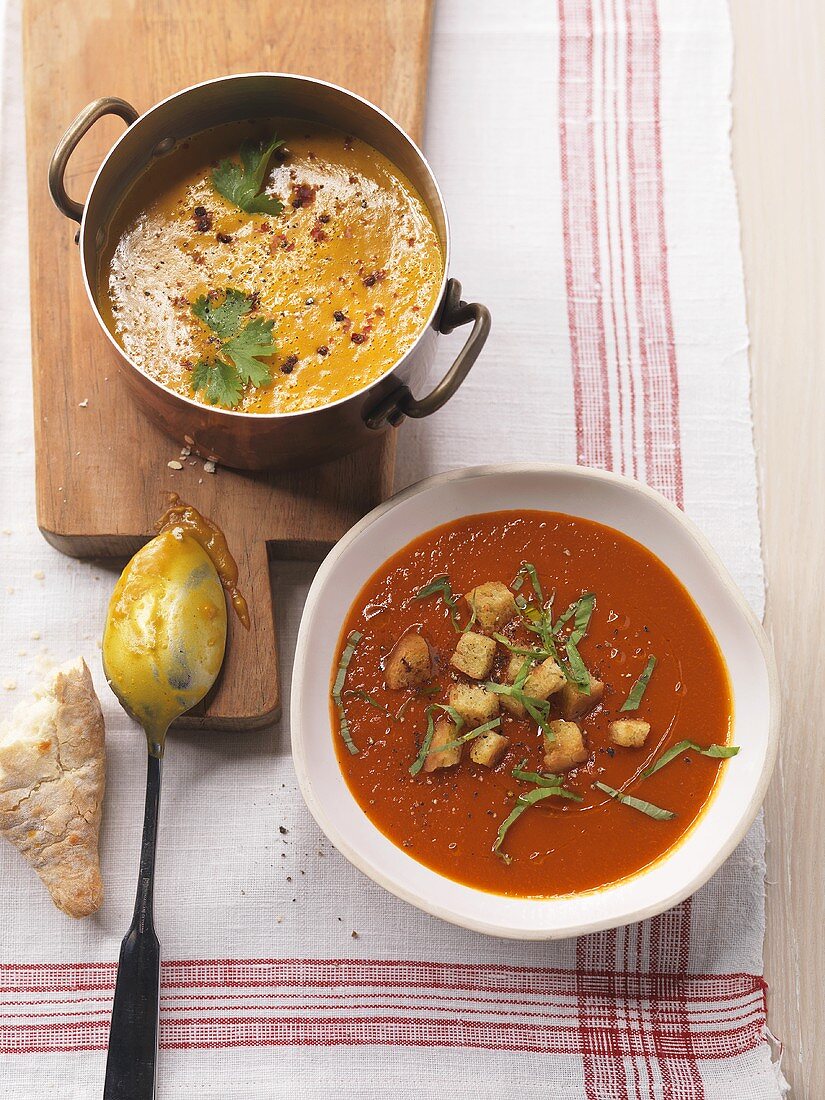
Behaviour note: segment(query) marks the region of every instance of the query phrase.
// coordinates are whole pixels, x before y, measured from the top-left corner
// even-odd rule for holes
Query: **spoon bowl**
[[[132,558],[119,579],[110,602],[103,641],[103,661],[106,678],[124,708],[145,730],[151,754],[162,757],[165,734],[173,721],[201,701],[214,684],[222,664],[226,644],[227,614],[222,585],[212,560],[198,541],[180,530],[171,529],[155,537]]]

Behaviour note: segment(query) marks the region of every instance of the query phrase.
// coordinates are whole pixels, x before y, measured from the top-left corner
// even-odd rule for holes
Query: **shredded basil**
[[[525,580],[529,578],[534,593],[536,604],[529,604],[523,595],[516,595],[516,604],[522,617],[523,625],[542,639],[543,651],[558,660],[551,632],[552,621],[551,610],[555,593],[546,601],[535,566],[529,562],[523,562],[511,586],[517,593],[522,588]]]
[[[511,654],[525,656],[530,658],[537,662],[552,657],[556,659],[557,655],[554,650],[553,652],[539,648],[532,648],[518,647],[514,645],[503,635],[499,633],[493,633],[493,638],[508,649]]]
[[[525,580],[529,577],[533,589],[540,608],[543,609],[545,602],[541,584],[535,567],[531,562],[524,561],[511,585],[512,589],[518,593],[521,589]]]
[[[447,743],[439,747],[439,751],[443,751],[459,747],[483,734],[497,728],[501,725],[501,718],[496,718],[473,729],[457,739]]]
[[[574,626],[569,641],[576,647],[586,634],[596,601],[595,593],[587,592],[580,597],[577,603],[574,618]]]
[[[544,799],[551,797],[560,797],[578,801],[584,800],[580,796],[559,786],[552,787],[539,787],[519,795],[515,806],[498,828],[492,851],[497,854],[508,864],[512,862],[512,858],[500,850],[509,829],[529,807]]]
[[[565,612],[561,615],[552,628],[552,634],[557,635],[560,633],[564,625],[575,615],[579,601],[572,602]]]
[[[643,671],[633,685],[627,699],[620,708],[620,712],[628,712],[637,710],[650,680],[657,661],[656,656],[650,655]]]
[[[427,728],[417,758],[409,768],[410,775],[414,776],[418,774],[422,768],[428,754],[434,733],[434,726],[433,707],[428,707],[426,712],[427,720]]]
[[[607,794],[612,798],[642,813],[655,820],[669,820],[678,816],[673,812],[619,791],[597,780],[594,786]]]
[[[477,619],[477,607],[475,599],[467,600],[471,608],[471,616],[466,625],[462,628],[461,632],[464,633],[471,631]]]
[[[429,698],[437,694],[441,688],[436,684],[432,684],[425,687],[421,687],[413,691],[402,703],[395,715],[396,720],[400,720],[404,712],[413,699],[425,697]]]
[[[364,688],[356,688],[354,689],[347,689],[342,692],[342,698],[352,696],[360,699],[367,703],[374,708],[382,711],[388,713],[384,707],[371,695]]]
[[[440,595],[448,609],[453,627],[459,634],[469,631],[476,621],[477,611],[474,601],[470,601],[472,613],[468,623],[462,627],[460,620],[458,608],[458,600],[453,591],[449,578],[446,574],[441,574],[433,579],[430,583],[421,588],[415,595],[414,599],[419,600],[434,595]]]
[[[428,706],[426,710],[427,728],[417,757],[409,769],[409,773],[414,776],[418,774],[423,766],[430,749],[434,733],[435,722],[434,717],[436,711],[441,710],[447,713],[455,724],[458,732],[465,725],[464,720],[457,710],[448,705],[435,703]],[[439,751],[456,746],[455,741],[441,747]]]
[[[520,700],[526,709],[528,714],[537,725],[541,731],[547,744],[550,744],[556,741],[555,735],[548,722],[549,706],[548,701],[536,700],[528,696],[522,696]]]
[[[531,660],[524,660],[521,665],[512,686],[516,691],[521,691],[530,673],[532,665]]]
[[[515,647],[502,635],[495,635],[496,639],[506,646],[511,652],[533,656],[543,659],[552,658],[558,663],[568,681],[576,684],[583,693],[590,694],[590,678],[576,647],[586,633],[595,607],[596,599],[594,592],[586,592],[568,607],[554,625],[550,612],[552,600],[540,610],[527,604],[523,597],[519,596],[516,601],[522,616],[522,621],[525,628],[539,636],[542,643],[541,649],[533,651]],[[538,599],[543,603],[543,594],[534,567],[529,563],[523,563],[520,571],[513,583],[512,588],[521,588],[526,577],[530,577]],[[560,656],[555,640],[569,619],[573,619],[573,628],[565,645],[566,661]]]
[[[596,599],[594,592],[586,592],[571,604],[552,627],[551,633],[552,637],[558,637],[566,624],[573,618],[573,627],[564,647],[568,661],[559,661],[568,681],[576,685],[579,691],[585,695],[590,695],[590,676],[578,651],[578,644],[585,636],[595,607]]]
[[[359,750],[352,739],[346,715],[342,696],[348,668],[355,650],[363,635],[358,631],[351,631],[347,637],[346,644],[339,661],[337,673],[331,693],[338,712],[340,733],[350,753],[354,755],[358,754]]]
[[[526,678],[525,665],[529,672],[529,662],[526,662],[513,685],[500,684],[493,681],[486,682],[481,686],[495,694],[511,697],[523,706],[531,718],[539,727],[550,742],[555,739],[547,720],[550,707],[549,702],[526,694],[522,689]]]
[[[580,692],[585,695],[591,695],[590,675],[581,657],[575,644],[572,639],[566,643],[565,648],[569,664],[568,680],[574,683]]]
[[[737,756],[740,747],[715,744],[704,747],[690,740],[683,740],[664,752],[662,756],[650,767],[641,773],[644,778],[652,775],[678,756],[688,751],[693,751],[710,758],[725,759]]]
[[[538,786],[547,788],[561,786],[563,779],[560,775],[549,773],[543,773],[532,771],[524,770],[528,759],[525,758],[511,773],[514,778],[520,781],[532,783]]]

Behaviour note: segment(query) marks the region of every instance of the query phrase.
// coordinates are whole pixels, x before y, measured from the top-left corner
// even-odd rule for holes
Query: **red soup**
[[[449,878],[491,892],[526,897],[562,895],[593,889],[635,874],[675,846],[707,805],[725,758],[738,751],[729,744],[732,704],[726,667],[713,634],[684,587],[661,561],[634,540],[604,525],[558,513],[506,511],[468,517],[433,530],[396,552],[363,586],[344,624],[332,677],[333,732],[340,766],[352,793],[371,822],[412,857]]]

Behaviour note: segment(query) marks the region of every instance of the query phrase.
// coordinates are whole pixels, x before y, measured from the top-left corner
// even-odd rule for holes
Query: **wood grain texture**
[[[753,377],[753,395],[768,598],[766,624],[775,645],[784,695],[778,768],[767,800],[768,860],[766,965],[770,1027],[783,1043],[782,1067],[799,1100],[814,1100],[825,1095],[825,936],[822,931],[825,896],[825,800],[821,794],[825,768],[825,681],[821,668],[825,590],[822,561],[825,538],[825,446],[821,429],[825,398],[825,252],[825,73],[821,60],[825,39],[825,7],[817,0],[778,4],[773,0],[732,0],[735,46],[733,145],[740,204]]]
[[[172,92],[198,81],[237,72],[269,70],[297,72],[337,82],[379,104],[417,138],[422,131],[432,0],[296,0],[285,6],[257,0],[221,6],[174,0],[116,0],[105,5],[27,0],[24,17],[34,395],[38,522],[47,540],[74,556],[127,557],[152,534],[152,525],[172,489],[222,525],[239,561],[241,584],[253,613],[249,634],[232,622],[225,673],[203,708],[180,723],[205,728],[249,728],[269,722],[278,714],[279,692],[268,555],[320,557],[351,524],[391,492],[395,444],[392,432],[361,453],[299,474],[248,476],[222,469],[210,476],[198,462],[175,472],[166,465],[180,450],[132,405],[86,299],[74,237],[75,228],[52,205],[46,186],[48,160],[61,134],[80,109],[98,96],[120,95],[142,111]],[[124,124],[105,118],[86,136],[68,168],[66,183],[71,196],[82,200],[101,159]]]

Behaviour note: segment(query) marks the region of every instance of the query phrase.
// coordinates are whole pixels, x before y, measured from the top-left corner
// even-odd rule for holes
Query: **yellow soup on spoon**
[[[162,756],[165,736],[171,722],[197,704],[208,693],[223,663],[226,637],[226,609],[223,589],[212,560],[198,540],[182,531],[164,530],[135,555],[120,577],[111,599],[103,641],[104,666],[107,679],[124,707],[145,730],[152,754]]]
[[[426,206],[408,179],[384,156],[365,143],[340,132],[301,120],[224,124],[184,142],[149,167],[127,195],[113,221],[99,271],[98,300],[105,323],[129,357],[152,378],[196,401],[249,413],[287,413],[326,405],[352,394],[381,377],[415,343],[436,301],[444,269],[437,233]]]

